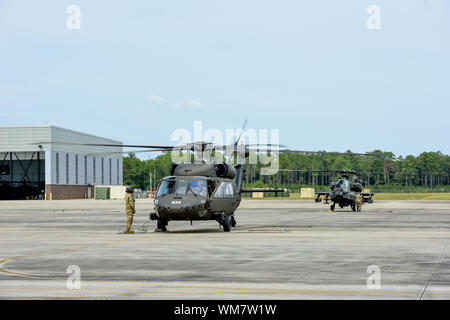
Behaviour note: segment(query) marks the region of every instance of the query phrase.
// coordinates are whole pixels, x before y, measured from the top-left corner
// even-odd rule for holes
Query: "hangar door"
[[[0,152],[0,200],[35,199],[39,198],[45,188],[45,153],[37,151],[35,152]]]

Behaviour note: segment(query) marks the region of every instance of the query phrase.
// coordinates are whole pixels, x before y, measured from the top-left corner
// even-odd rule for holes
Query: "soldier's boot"
[[[127,220],[126,232],[124,233],[130,234],[134,234],[134,232],[135,231],[131,230],[131,226],[133,221],[133,217],[132,215],[128,215]]]
[[[335,208],[335,204],[332,204],[330,207],[330,208],[329,212],[332,213],[333,213]]]

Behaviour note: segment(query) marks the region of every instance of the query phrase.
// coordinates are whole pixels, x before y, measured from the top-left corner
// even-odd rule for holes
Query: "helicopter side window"
[[[217,189],[217,190],[214,196],[216,198],[233,198],[234,194],[233,190],[233,186],[231,182],[222,182]]]
[[[206,197],[207,195],[207,190],[206,181],[204,180],[191,180],[189,186],[188,193],[193,193],[200,196]]]
[[[176,182],[175,180],[164,180],[162,181],[157,193],[157,196],[160,196],[168,194],[173,194],[175,190],[175,186]]]
[[[188,180],[178,180],[175,192],[176,195],[184,195],[186,193],[187,181]]]
[[[228,198],[233,198],[234,194],[233,189],[233,184],[231,183],[227,183],[227,189],[226,194]]]

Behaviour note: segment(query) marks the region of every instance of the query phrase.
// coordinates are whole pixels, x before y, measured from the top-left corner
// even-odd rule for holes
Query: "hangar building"
[[[118,144],[122,146],[122,142],[49,125],[44,126],[0,127],[0,199],[22,199],[42,197],[44,191],[48,199],[67,199],[92,198],[94,194],[94,185],[123,185],[123,168],[122,147],[96,147],[77,145],[78,144]]]

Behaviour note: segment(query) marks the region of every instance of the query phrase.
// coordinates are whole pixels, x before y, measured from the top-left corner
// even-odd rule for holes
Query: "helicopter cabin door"
[[[233,182],[229,181],[222,181],[216,189],[212,195],[210,199],[211,203],[210,208],[215,212],[223,212],[226,214],[230,214],[234,212],[236,207],[235,186]]]

